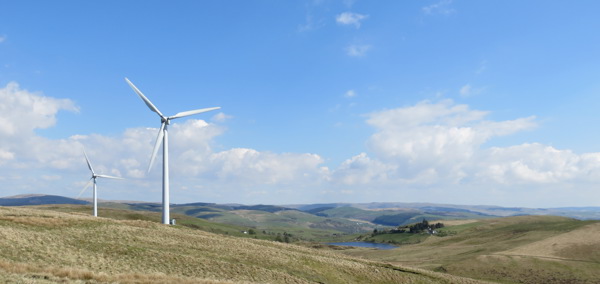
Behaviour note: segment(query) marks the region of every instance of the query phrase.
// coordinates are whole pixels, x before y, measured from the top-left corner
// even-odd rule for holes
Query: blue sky
[[[0,10],[0,107],[5,115],[0,121],[0,187],[4,195],[43,193],[76,197],[89,175],[80,148],[85,146],[98,171],[128,178],[124,181],[99,181],[100,198],[160,201],[160,163],[146,176],[145,171],[160,122],[124,82],[126,76],[165,114],[220,105],[222,110],[175,121],[171,131],[172,202],[298,203],[400,201],[543,207],[600,205],[600,156],[598,131],[600,102],[600,68],[597,1],[341,1],[305,1],[4,1]]]

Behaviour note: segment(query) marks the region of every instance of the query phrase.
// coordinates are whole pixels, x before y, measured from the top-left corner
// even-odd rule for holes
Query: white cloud
[[[252,149],[240,148],[235,148],[230,150],[214,153],[210,157],[210,162],[215,165],[216,173],[217,177],[222,181],[232,180],[244,184],[275,184],[305,182],[311,182],[321,179],[320,174],[325,170],[319,167],[324,161],[320,156],[313,154],[296,154],[290,153],[278,154],[266,152],[260,152]]]
[[[214,115],[211,119],[212,121],[221,123],[231,119],[233,118],[233,116],[225,114],[226,113],[220,112],[218,114]]]
[[[426,14],[440,14],[447,15],[452,14],[456,12],[450,5],[452,4],[452,0],[442,0],[438,2],[424,7],[423,6],[422,11]]]
[[[351,45],[346,48],[347,55],[355,57],[361,57],[365,55],[371,48],[371,46],[369,45]]]
[[[424,101],[411,106],[376,112],[369,115],[368,123],[380,129],[393,128],[405,129],[409,127],[413,127],[422,125],[441,124],[446,124],[452,126],[456,126],[474,121],[480,120],[489,113],[485,111],[470,110],[467,105],[455,105],[453,101],[449,100],[444,100],[437,103],[432,103],[428,101]]]
[[[591,153],[578,155],[569,150],[559,150],[553,147],[544,145],[537,143],[528,143],[504,148],[495,147],[487,150],[482,162],[487,166],[480,172],[478,176],[486,181],[494,181],[502,184],[521,183],[529,184],[534,183],[544,184],[553,183],[557,183],[576,180],[583,181],[593,181],[600,178],[600,153]]]
[[[0,150],[0,164],[1,164],[5,161],[6,161],[14,159],[14,153],[1,149]]]
[[[213,202],[271,203],[389,201],[421,201],[467,203],[511,204],[518,197],[519,202],[540,205],[537,201],[552,202],[547,198],[536,198],[540,192],[552,192],[555,199],[586,204],[590,196],[600,197],[590,189],[600,181],[600,153],[577,154],[567,149],[559,149],[538,143],[526,143],[505,147],[485,147],[494,138],[537,128],[537,122],[534,116],[498,121],[489,120],[489,111],[475,110],[464,104],[457,104],[449,99],[435,102],[425,101],[413,105],[372,112],[365,121],[374,128],[374,133],[367,140],[368,153],[360,153],[331,168],[324,166],[326,159],[314,153],[276,153],[246,148],[216,150],[215,139],[225,131],[225,127],[202,120],[188,119],[170,126],[170,148],[172,199],[176,203],[206,200]],[[121,134],[114,136],[75,134],[65,139],[50,139],[37,135],[33,130],[54,125],[59,110],[77,111],[72,101],[52,98],[22,90],[14,82],[0,90],[0,106],[7,112],[28,113],[24,116],[9,115],[4,118],[8,127],[0,131],[0,173],[0,185],[5,195],[28,193],[43,193],[76,196],[89,174],[81,150],[84,144],[96,171],[129,178],[118,182],[105,181],[101,187],[101,198],[159,201],[161,184],[160,161],[147,176],[146,169],[158,128],[141,127],[125,129]]]
[[[0,90],[0,106],[6,114],[4,128],[0,132],[0,139],[4,142],[0,148],[0,169],[8,174],[7,170],[22,173],[30,177],[17,182],[13,179],[3,179],[2,188],[11,188],[9,194],[36,192],[76,196],[83,185],[79,183],[89,175],[82,152],[84,145],[96,172],[126,177],[127,181],[103,186],[103,198],[124,199],[148,200],[148,189],[160,190],[161,162],[157,162],[149,174],[145,174],[158,129],[143,127],[125,129],[122,134],[110,137],[96,134],[86,135],[77,134],[65,139],[50,139],[36,135],[34,129],[50,127],[55,124],[57,111],[62,110],[77,111],[72,101],[47,97],[20,89],[15,82]],[[170,164],[173,188],[183,188],[198,183],[221,189],[230,197],[237,188],[246,192],[235,195],[242,198],[251,191],[261,190],[265,186],[276,187],[298,183],[313,185],[327,179],[328,169],[320,165],[325,161],[319,156],[314,154],[276,153],[262,152],[252,149],[236,148],[217,152],[213,148],[214,139],[225,131],[224,127],[202,120],[188,119],[170,126]],[[212,120],[223,121],[230,117],[218,113]],[[48,192],[57,188],[66,188],[66,192]],[[49,182],[66,184],[60,186],[50,186]],[[161,195],[157,194],[153,200],[158,201]],[[160,151],[156,161],[162,160]],[[200,199],[196,194],[193,201]],[[37,171],[45,174],[36,175]],[[3,180],[11,181],[10,185]]]
[[[371,136],[368,142],[369,147],[381,160],[398,165],[403,169],[402,177],[411,179],[421,174],[435,172],[441,181],[455,183],[472,174],[471,169],[474,163],[478,162],[481,154],[481,145],[494,137],[507,135],[536,127],[534,117],[530,117],[498,122],[484,120],[488,112],[472,110],[467,105],[457,105],[448,99],[438,103],[422,102],[414,106],[383,111],[371,114],[367,122],[376,128],[377,132]]]
[[[336,16],[336,21],[338,24],[345,25],[353,25],[358,29],[361,25],[361,21],[362,21],[368,18],[368,15],[366,15],[355,13],[349,12],[345,12]]]
[[[56,124],[56,115],[61,109],[75,112],[79,110],[71,100],[46,97],[40,94],[28,92],[27,90],[20,89],[17,83],[11,82],[5,87],[0,89],[0,112],[2,116],[0,120],[0,138],[3,142],[0,160],[10,160],[5,164],[18,168],[43,167],[37,163],[42,163],[55,168],[65,168],[69,161],[69,154],[63,158],[58,153],[63,151],[71,152],[76,148],[72,147],[78,142],[69,140],[50,140],[36,135],[34,131],[51,127]]]
[[[0,43],[4,42],[6,39],[7,38],[6,35],[0,35]]]
[[[363,168],[361,174],[355,173],[354,179],[344,177],[344,182],[355,182],[357,187],[368,176],[370,180],[369,187],[377,188],[387,196],[401,197],[411,193],[420,197],[414,201],[422,201],[422,197],[441,198],[446,201],[497,204],[518,204],[522,206],[563,206],[577,204],[591,204],[587,198],[578,199],[573,196],[599,196],[587,189],[600,181],[600,153],[577,154],[569,150],[563,150],[538,143],[527,143],[505,147],[485,147],[486,143],[497,137],[537,128],[534,116],[502,121],[487,120],[488,112],[475,110],[448,100],[435,103],[425,101],[415,105],[371,113],[366,121],[377,129],[367,142],[373,156],[361,156]],[[339,172],[346,167],[340,167]]]
[[[363,185],[376,182],[380,183],[388,181],[388,176],[394,172],[398,168],[391,164],[385,164],[380,161],[369,158],[366,153],[362,153],[343,162],[333,175],[333,180],[346,185]]]
[[[349,90],[344,93],[344,97],[348,98],[352,98],[357,96],[357,93],[353,90]]]
[[[46,97],[20,89],[18,83],[12,82],[6,85],[6,87],[0,89],[0,112],[2,115],[0,118],[0,134],[6,137],[10,137],[30,135],[36,129],[42,129],[54,126],[56,122],[56,113],[61,110],[66,110],[78,112],[78,109],[72,101],[67,99],[58,99]]]

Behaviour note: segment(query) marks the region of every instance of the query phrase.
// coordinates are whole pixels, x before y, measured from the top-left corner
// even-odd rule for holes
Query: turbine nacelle
[[[218,109],[221,107],[216,107],[192,110],[188,111],[180,112],[172,116],[165,117],[156,106],[132,83],[129,79],[125,78],[126,81],[134,91],[147,106],[150,110],[158,114],[161,119],[161,125],[154,146],[149,165],[148,170],[148,173],[151,169],[161,144],[163,145],[163,216],[162,220],[163,224],[169,224],[170,219],[169,206],[169,186],[168,153],[168,136],[167,127],[172,119],[180,118]]]
[[[124,178],[105,175],[97,174],[94,171],[90,161],[85,151],[86,150],[83,150],[87,165],[90,170],[92,174],[92,176],[86,184],[77,197],[77,199],[82,195],[89,186],[93,184],[94,185],[93,192],[93,216],[97,216],[97,203],[96,182],[96,178],[101,177],[101,178],[118,179],[122,179]]]
[[[220,109],[220,107],[215,107],[199,109],[181,112],[177,113],[172,116],[164,116],[160,110],[138,89],[128,78],[124,78],[129,85],[134,91],[142,100],[147,106],[150,110],[158,114],[161,119],[161,126],[158,133],[157,138],[155,142],[152,154],[147,172],[150,172],[157,154],[158,150],[163,142],[163,138],[165,137],[165,132],[167,131],[167,127],[172,119],[180,118],[214,110]]]

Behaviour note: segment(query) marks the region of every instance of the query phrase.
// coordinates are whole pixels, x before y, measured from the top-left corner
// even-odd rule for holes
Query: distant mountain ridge
[[[80,205],[89,204],[89,202],[82,200],[76,199],[60,196],[52,195],[30,194],[24,195],[19,195],[0,198],[0,206],[20,206],[37,205],[60,204],[75,204]]]
[[[185,207],[192,212],[197,212],[193,207],[206,207],[215,208],[227,211],[240,210],[262,211],[273,213],[282,211],[297,210],[311,214],[324,217],[328,216],[333,217],[332,210],[339,208],[354,208],[368,211],[389,210],[419,210],[425,213],[466,213],[484,217],[501,217],[527,215],[551,215],[569,217],[583,220],[594,219],[600,219],[600,207],[589,206],[585,207],[535,208],[517,207],[506,207],[487,205],[466,205],[423,203],[385,202],[359,203],[325,203],[278,205],[267,205],[221,204],[201,202],[192,202],[180,204],[172,204],[173,209]],[[61,196],[37,194],[25,194],[0,198],[0,206],[17,206],[59,204],[90,204],[86,199],[75,199]],[[159,211],[162,206],[158,203],[135,201],[118,201],[100,200],[101,203],[114,203],[130,205],[135,210]],[[351,214],[343,218],[353,218]],[[367,218],[356,218],[371,221]]]
[[[437,212],[469,212],[483,216],[494,216],[501,217],[530,215],[548,215],[568,217],[584,220],[600,219],[600,207],[593,206],[579,207],[536,208],[518,207],[505,207],[490,205],[465,205],[447,204],[425,203],[386,202],[385,202],[374,202],[370,203],[333,203],[311,204],[303,204],[285,205],[286,207],[298,209],[307,212],[321,212],[326,209],[351,207],[366,210],[414,209]]]

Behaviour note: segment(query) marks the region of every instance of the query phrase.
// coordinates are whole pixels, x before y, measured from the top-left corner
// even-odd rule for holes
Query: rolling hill
[[[493,216],[464,209],[436,207],[410,208],[376,209],[362,209],[357,207],[347,206],[333,208],[325,207],[312,209],[307,211],[318,216],[349,219],[366,221],[375,224],[385,226],[399,226],[418,222],[424,219],[430,220],[457,219],[489,218]]]
[[[153,221],[139,220],[128,220],[138,218],[159,218],[159,214],[148,212],[142,213],[116,209],[104,209],[104,214],[120,219],[95,218],[86,213],[71,213],[59,211],[76,211],[87,206],[53,206],[30,208],[0,207],[0,283],[104,283],[108,282],[131,283],[369,283],[480,283],[475,280],[418,269],[346,256],[333,252],[276,242],[216,234],[183,226],[166,226]]]
[[[439,231],[447,232],[447,236],[441,237],[430,235],[421,236],[420,243],[405,245],[391,251],[382,251],[358,249],[344,250],[345,254],[432,270],[460,276],[507,283],[600,283],[600,221],[584,221],[554,216],[518,216],[511,217],[465,221],[449,221],[447,226]]]
[[[390,202],[374,202],[372,203],[338,203],[316,204],[306,204],[286,205],[286,207],[299,209],[303,211],[312,212],[320,210],[345,207],[349,207],[372,211],[392,210],[393,211],[398,209],[407,210],[417,210],[430,212],[465,213],[479,214],[483,216],[491,216],[502,217],[526,215],[545,215],[569,217],[583,220],[594,219],[600,219],[600,207],[573,207],[551,208],[506,207],[486,205],[466,205],[446,204],[424,203]]]
[[[88,204],[89,202],[77,199],[70,198],[61,196],[50,195],[32,194],[26,195],[20,195],[0,198],[0,206],[27,206],[34,205],[57,204]]]
[[[308,241],[326,241],[349,235],[373,230],[377,226],[369,222],[342,218],[317,216],[303,211],[278,206],[264,205],[222,205],[207,203],[191,203],[191,204],[171,205],[171,212],[175,214],[184,215],[219,223],[238,226],[273,235],[282,234],[291,235],[293,239]],[[160,212],[161,208],[159,204],[149,203],[126,204],[122,203],[101,203],[99,207],[143,211]]]

